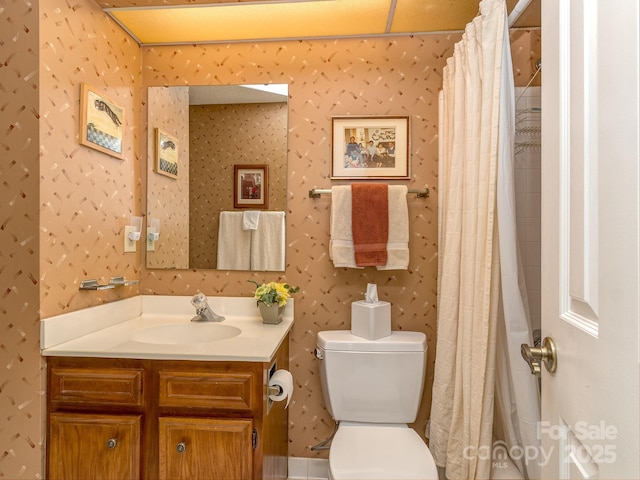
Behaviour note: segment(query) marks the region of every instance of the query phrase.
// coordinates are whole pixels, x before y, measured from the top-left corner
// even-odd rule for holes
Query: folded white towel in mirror
[[[268,271],[285,271],[285,232],[286,228],[284,211],[264,211],[260,223],[256,231],[252,232],[252,236],[250,252],[250,258],[251,270]]]
[[[243,212],[221,211],[220,216],[218,238],[217,269],[222,270],[250,270],[250,255],[252,232],[241,230]]]
[[[243,230],[257,230],[258,228],[260,217],[261,212],[256,210],[248,210],[243,212],[243,216],[242,227]]]

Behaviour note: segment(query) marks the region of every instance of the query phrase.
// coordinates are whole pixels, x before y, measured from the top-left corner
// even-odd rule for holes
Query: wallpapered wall
[[[38,266],[40,251],[38,243],[39,178],[38,139],[39,126],[38,105],[38,3],[14,2],[2,2],[0,12],[0,259],[0,373],[0,478],[34,478],[41,473],[41,455],[43,420],[41,361],[39,346],[39,283]]]
[[[191,268],[217,268],[217,243],[220,211],[234,210],[234,165],[268,164],[268,210],[284,211],[286,206],[287,166],[287,103],[266,103],[255,104],[192,105],[190,109],[190,158],[189,255]]]
[[[458,35],[434,35],[384,39],[349,39],[326,41],[143,48],[143,85],[233,83],[289,83],[289,149],[287,215],[287,265],[285,275],[239,272],[188,271],[179,273],[154,270],[143,272],[142,293],[190,295],[199,290],[209,295],[252,295],[252,286],[246,280],[253,278],[259,281],[279,278],[302,288],[295,296],[296,318],[290,340],[291,368],[295,383],[295,392],[290,406],[289,453],[294,456],[314,456],[309,447],[325,439],[333,430],[333,423],[323,403],[314,351],[317,331],[350,328],[350,302],[363,298],[367,283],[378,283],[381,299],[392,302],[392,328],[423,331],[429,336],[429,380],[432,376],[434,346],[437,256],[436,193],[426,200],[409,197],[411,261],[409,270],[384,272],[369,268],[362,270],[334,268],[328,256],[330,196],[310,200],[307,193],[312,187],[327,188],[336,183],[331,181],[331,116],[337,115],[409,115],[411,127],[411,179],[405,182],[411,189],[437,184],[437,93],[441,83],[440,72]],[[417,426],[423,430],[429,408],[430,391],[427,387]]]
[[[331,186],[330,178],[330,116],[346,114],[402,114],[411,116],[412,178],[407,183],[410,187],[435,186],[437,171],[437,95],[442,67],[459,33],[378,39],[356,39],[152,48],[141,49],[89,0],[79,0],[71,4],[42,0],[38,3],[9,2],[0,12],[0,82],[4,99],[0,119],[3,134],[0,274],[4,287],[0,310],[2,371],[1,378],[0,478],[36,478],[44,475],[41,459],[43,394],[38,319],[143,293],[191,295],[199,290],[211,295],[252,295],[246,278],[271,279],[276,276],[237,272],[145,270],[141,253],[123,254],[123,228],[132,214],[144,213],[146,135],[143,86],[170,83],[289,83],[291,94],[289,128],[287,231],[288,258],[285,280],[302,288],[296,296],[296,320],[291,340],[291,368],[296,380],[295,398],[290,408],[290,455],[311,456],[308,447],[327,436],[333,426],[321,400],[317,366],[313,354],[317,330],[348,327],[350,302],[362,296],[367,282],[378,282],[381,298],[393,302],[393,328],[424,330],[429,337],[429,362],[425,395],[417,428],[422,431],[427,416],[433,367],[436,285],[436,223],[437,191],[427,200],[409,198],[411,269],[403,272],[354,271],[333,268],[327,256],[330,197],[308,199],[308,188]],[[77,144],[80,82],[86,82],[125,108],[125,161]],[[516,83],[525,86],[539,52],[539,32],[513,32]],[[114,274],[143,280],[140,286],[96,292],[78,292],[79,281],[88,277],[106,281]]]
[[[140,277],[141,252],[124,254],[124,227],[129,224],[131,216],[142,213],[140,189],[140,140],[141,68],[139,46],[112,21],[90,0],[61,4],[53,0],[41,0],[40,5],[40,49],[40,205],[40,311],[42,318],[138,294],[137,287],[92,292],[78,291],[82,279],[98,279],[101,283],[108,282],[111,276]],[[124,109],[123,136],[124,161],[78,144],[80,86],[83,81]]]
[[[44,409],[44,380],[40,353],[39,318],[137,294],[137,288],[129,288],[103,296],[90,296],[78,291],[79,282],[85,278],[109,279],[112,274],[140,278],[140,255],[123,255],[123,239],[121,230],[129,216],[140,209],[138,140],[141,73],[140,48],[103,14],[93,2],[82,0],[71,5],[50,0],[36,2],[3,2],[0,12],[0,73],[2,148],[0,175],[2,179],[0,277],[3,287],[0,315],[2,372],[0,376],[0,478],[39,478],[43,477]],[[78,145],[80,87],[81,82],[86,82],[126,109],[125,161]]]
[[[302,288],[295,296],[296,319],[291,336],[291,368],[295,381],[295,393],[290,407],[289,454],[293,456],[315,456],[309,448],[326,438],[332,432],[333,422],[323,403],[314,351],[317,331],[349,328],[351,301],[362,299],[367,283],[378,283],[381,299],[392,302],[392,328],[424,331],[429,337],[428,367],[424,397],[415,427],[422,434],[429,413],[434,359],[437,250],[437,148],[438,91],[441,87],[441,71],[460,34],[441,34],[379,39],[351,39],[143,48],[143,85],[198,84],[289,83],[289,108],[287,224],[287,267],[284,275],[238,272],[144,270],[142,284],[143,293],[189,295],[199,290],[211,295],[251,295],[253,289],[246,279],[267,280],[279,278]],[[374,269],[355,270],[333,267],[328,255],[330,196],[310,200],[308,192],[312,187],[325,188],[348,181],[331,181],[331,117],[337,115],[392,115],[409,115],[411,128],[411,179],[392,183],[405,183],[411,188],[432,187],[432,195],[426,200],[409,196],[411,261],[408,271],[380,272]],[[518,31],[513,34],[516,82],[527,84],[539,44],[535,33]]]
[[[143,210],[149,219],[158,218],[160,222],[161,241],[155,242],[153,251],[145,252],[146,265],[155,268],[189,268],[189,224],[187,212],[189,211],[189,136],[188,121],[189,87],[174,87],[174,88],[150,88],[147,95],[148,114],[147,143],[150,147],[140,157],[146,158],[148,179],[147,190],[147,208]],[[178,143],[176,147],[178,152],[179,166],[177,179],[156,172],[157,164],[156,129],[174,137]]]

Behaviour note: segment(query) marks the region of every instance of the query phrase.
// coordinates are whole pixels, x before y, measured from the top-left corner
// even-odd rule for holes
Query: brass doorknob
[[[544,363],[545,367],[549,373],[555,373],[557,366],[556,346],[550,337],[545,337],[540,347],[532,347],[526,344],[521,344],[521,354],[530,367],[531,373],[537,376],[540,376],[541,372],[540,362]]]

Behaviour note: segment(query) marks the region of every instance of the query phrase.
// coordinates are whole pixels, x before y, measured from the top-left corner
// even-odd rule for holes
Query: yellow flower
[[[248,280],[249,282],[254,283],[257,287],[254,294],[254,298],[259,302],[262,302],[269,305],[276,303],[281,307],[285,306],[291,295],[299,290],[299,287],[292,287],[285,283],[271,282],[260,284],[252,280]]]

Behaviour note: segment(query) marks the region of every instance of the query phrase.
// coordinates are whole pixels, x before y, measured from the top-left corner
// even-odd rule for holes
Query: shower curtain
[[[439,196],[438,336],[429,434],[431,450],[437,465],[444,468],[448,479],[489,479],[493,460],[492,449],[497,434],[508,452],[515,453],[514,446],[536,444],[536,423],[539,418],[539,400],[537,386],[526,365],[519,357],[520,344],[531,341],[525,298],[521,293],[515,230],[515,212],[512,171],[514,126],[513,83],[505,0],[482,0],[479,14],[466,28],[443,72],[443,90],[441,94]],[[515,462],[526,477],[527,471],[523,462]],[[535,467],[528,474],[536,478]],[[497,426],[494,430],[494,409]]]

